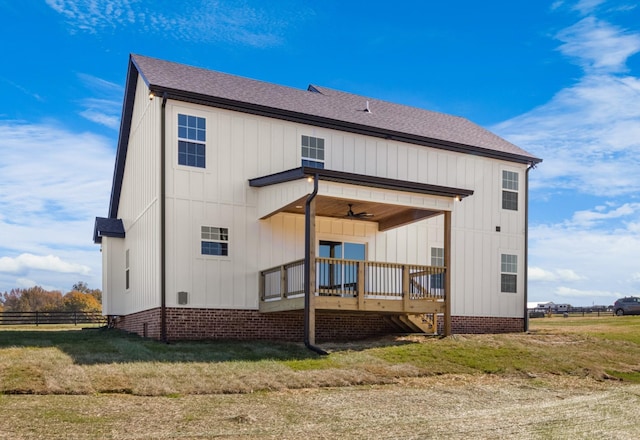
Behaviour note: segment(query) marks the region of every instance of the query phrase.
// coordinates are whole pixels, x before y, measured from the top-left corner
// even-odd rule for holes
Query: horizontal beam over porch
[[[357,174],[325,169],[321,169],[308,167],[302,167],[248,180],[251,187],[261,187],[307,178],[317,178],[322,181],[326,181],[392,190],[439,196],[457,198],[461,199],[473,195],[473,190],[442,186],[374,176]]]

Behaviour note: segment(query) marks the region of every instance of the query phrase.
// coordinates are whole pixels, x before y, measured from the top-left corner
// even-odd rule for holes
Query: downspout
[[[525,202],[524,213],[525,217],[524,250],[524,328],[524,332],[529,332],[529,316],[527,304],[528,302],[528,231],[529,199],[529,171],[534,168],[536,164],[531,164],[526,168],[525,185]]]
[[[318,174],[313,174],[314,187],[313,192],[307,198],[305,204],[305,242],[304,277],[304,290],[305,294],[304,307],[304,343],[307,348],[321,355],[327,355],[328,353],[320,348],[310,343],[310,315],[311,311],[310,304],[310,295],[314,294],[312,288],[310,280],[311,270],[311,264],[316,264],[310,259],[311,247],[316,244],[311,242],[311,223],[310,206],[313,200],[316,196],[318,192]]]
[[[166,231],[166,220],[165,205],[166,183],[166,110],[167,94],[165,91],[163,94],[161,110],[161,149],[160,160],[161,164],[160,183],[161,190],[159,207],[160,211],[160,249],[161,263],[160,272],[161,284],[160,288],[161,292],[161,341],[168,344],[166,318],[166,247],[165,243]]]

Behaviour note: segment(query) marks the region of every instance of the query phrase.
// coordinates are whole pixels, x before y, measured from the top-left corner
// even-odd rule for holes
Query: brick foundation
[[[262,313],[252,310],[202,309],[185,308],[169,308],[166,310],[167,336],[169,340],[233,339],[240,340],[279,340],[300,342],[304,340],[304,316],[302,310],[298,311],[271,313]],[[316,312],[316,338],[317,342],[328,341],[342,341],[362,339],[393,333],[397,331],[382,315],[368,314],[353,314]],[[119,317],[114,321],[117,328],[146,337],[161,339],[160,309],[159,308]]]
[[[492,317],[480,317],[458,316],[452,316],[451,321],[452,334],[482,334],[515,333],[524,331],[524,318]],[[443,329],[444,323],[441,316],[438,321],[438,333],[443,334]]]
[[[302,310],[276,313],[263,313],[253,310],[170,308],[166,309],[167,336],[168,340],[192,340],[215,339],[304,341],[304,316]],[[316,312],[316,342],[355,340],[397,333],[399,332],[383,315],[371,314]],[[452,330],[453,334],[472,333],[499,333],[522,332],[524,328],[524,318],[475,317],[452,316]],[[157,308],[137,313],[119,317],[114,321],[117,328],[149,338],[161,339],[161,310]],[[443,317],[438,318],[438,333],[443,334]]]

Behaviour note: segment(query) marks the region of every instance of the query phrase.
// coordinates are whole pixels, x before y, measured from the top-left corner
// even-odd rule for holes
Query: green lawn
[[[562,317],[531,319],[530,334],[480,335],[456,335],[451,337],[401,336],[343,344],[323,344],[329,355],[320,357],[300,344],[265,342],[185,342],[165,344],[112,330],[96,329],[82,330],[74,327],[0,328],[0,439],[47,438],[299,438],[634,438],[640,435],[633,417],[640,402],[640,317]]]
[[[545,375],[564,375],[587,376],[595,379],[614,378],[640,382],[640,317],[565,318],[556,317],[531,320],[530,334],[482,335],[457,335],[447,338],[416,336],[394,337],[348,344],[324,344],[329,356],[319,356],[304,348],[303,344],[264,342],[184,342],[165,344],[116,331],[103,329],[81,330],[72,327],[64,329],[0,329],[0,392],[7,394],[84,394],[120,392],[137,395],[173,395],[239,393],[263,390],[311,388],[319,386],[339,386],[392,383],[400,378],[452,374],[496,374],[508,376]]]

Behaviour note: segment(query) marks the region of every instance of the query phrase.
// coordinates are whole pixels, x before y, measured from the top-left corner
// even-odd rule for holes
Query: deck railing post
[[[265,276],[264,271],[260,271],[259,274],[259,297],[261,301],[265,301]]]
[[[287,297],[287,269],[285,265],[281,265],[280,268],[280,299],[283,299]]]
[[[365,261],[357,261],[357,289],[358,305],[358,309],[360,310],[364,309],[365,289]]]
[[[410,291],[410,278],[409,274],[410,270],[408,265],[404,264],[402,267],[402,287],[403,307],[403,311],[409,311]]]

